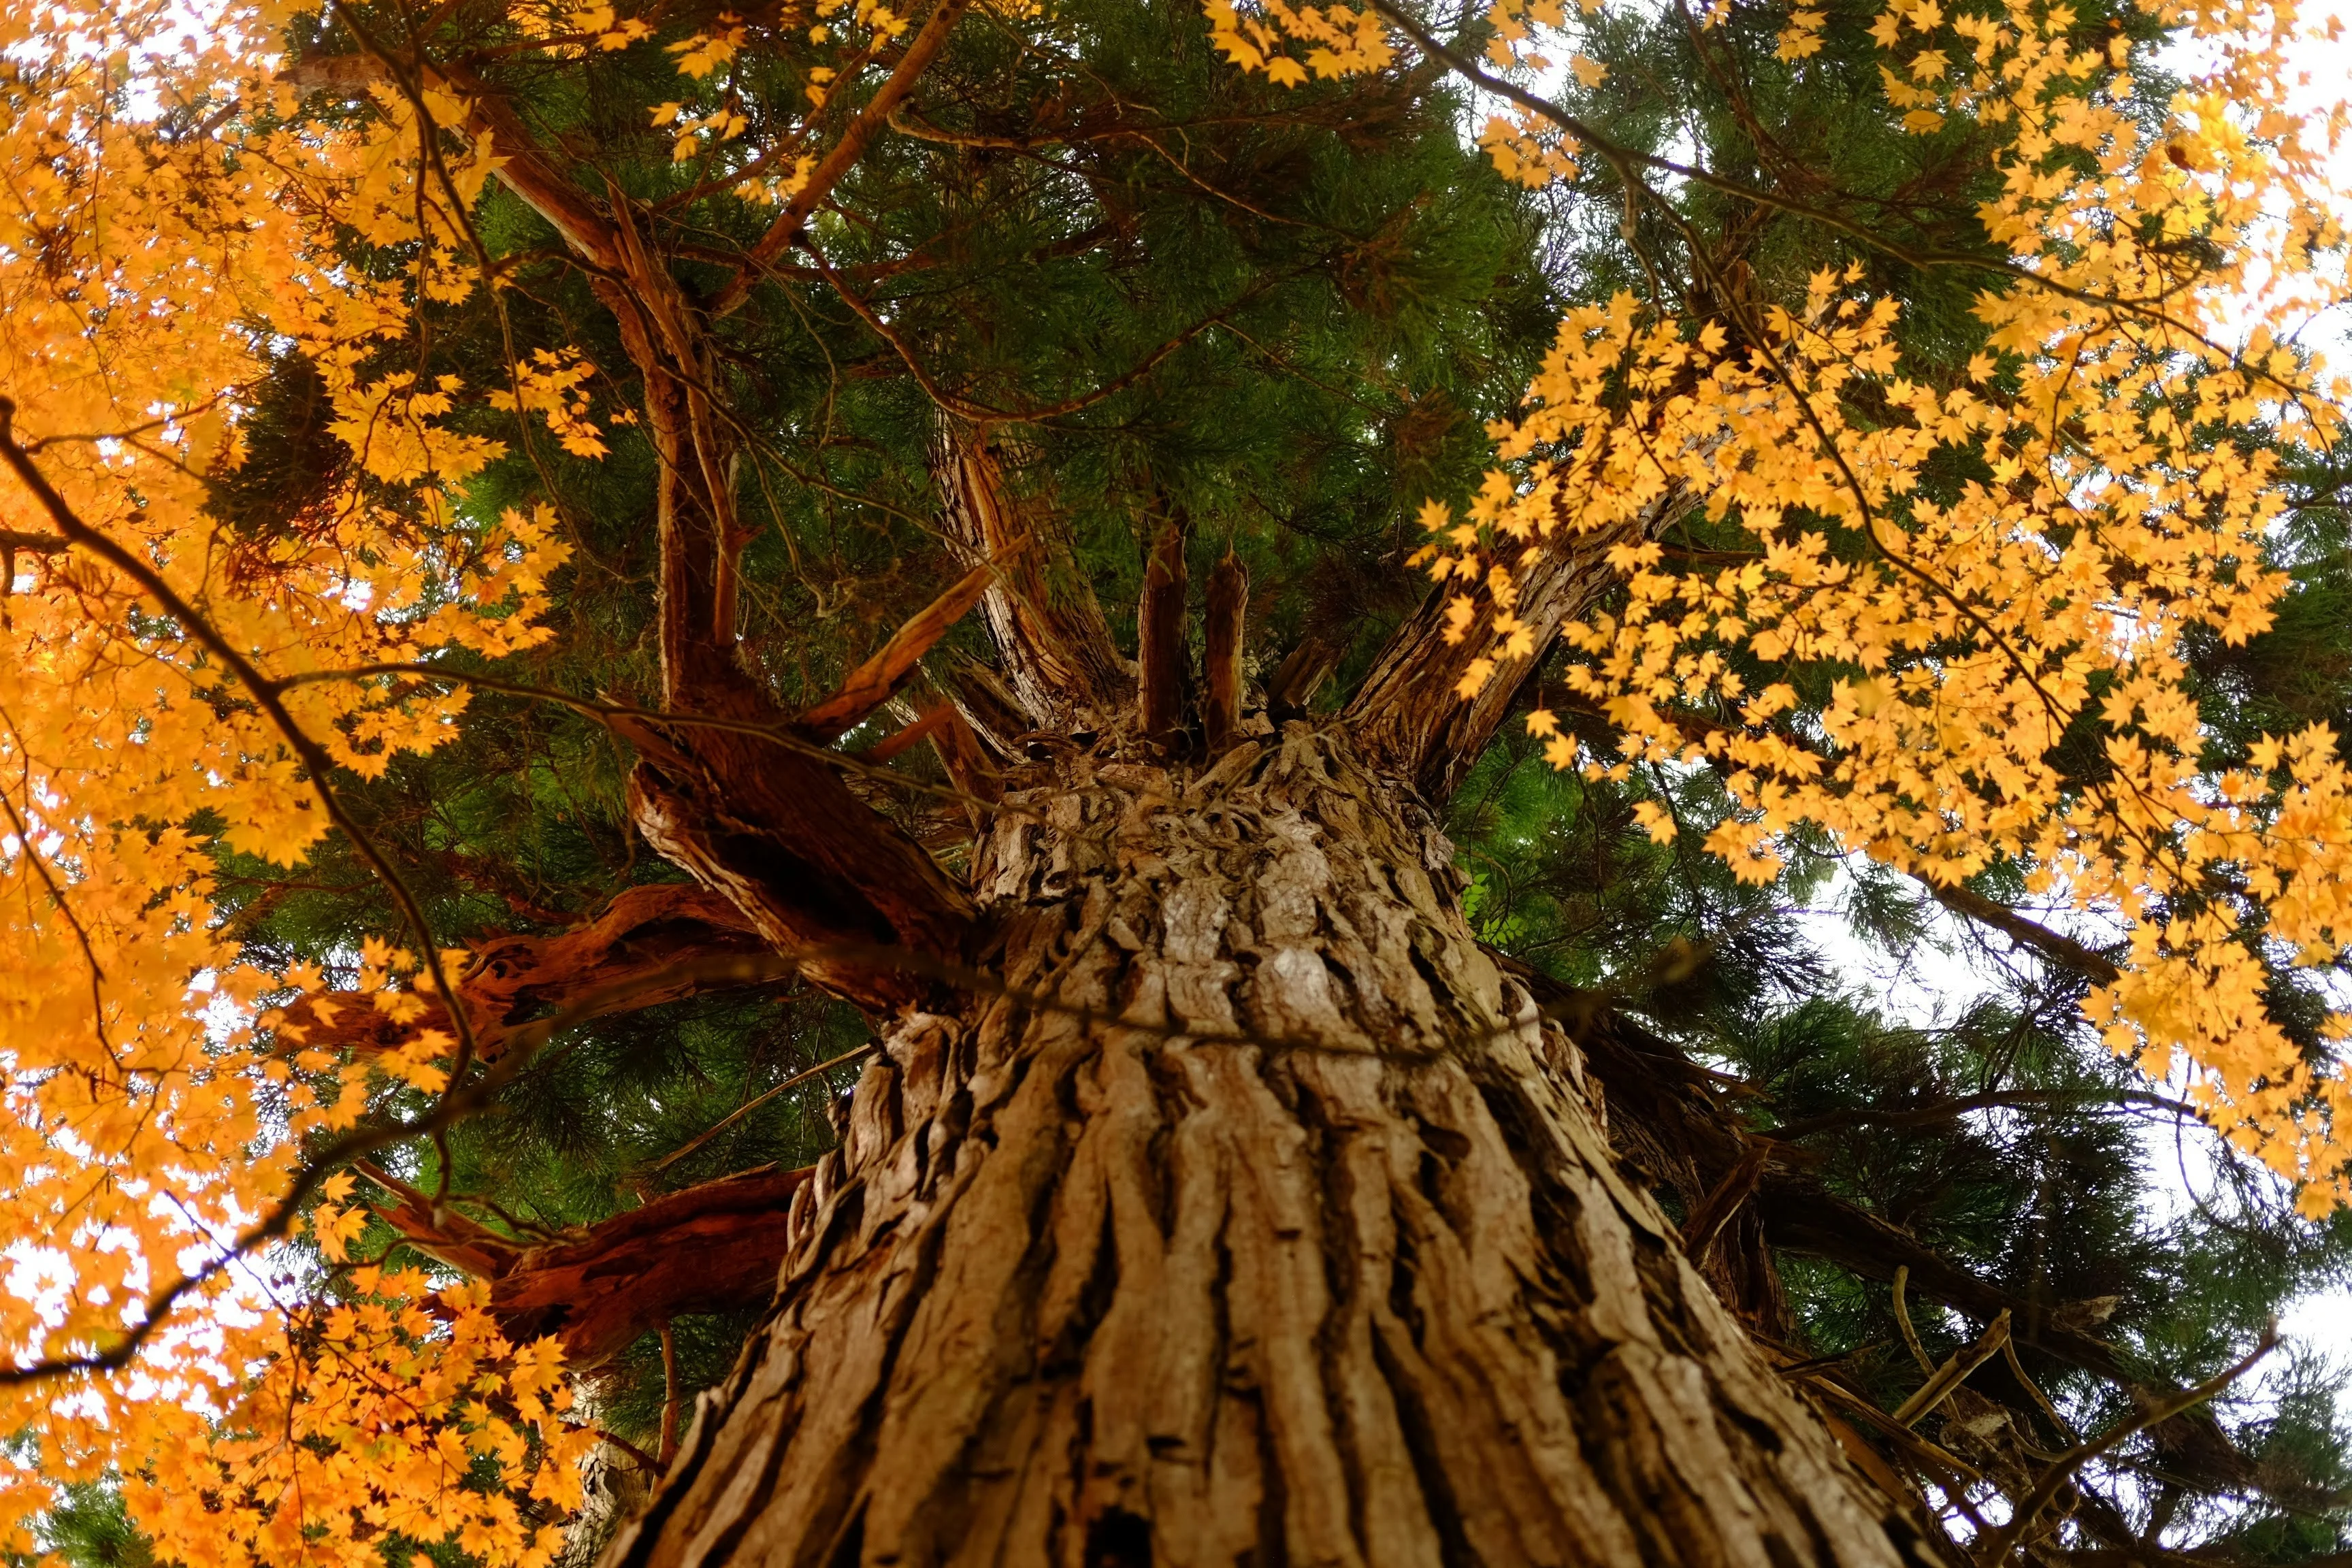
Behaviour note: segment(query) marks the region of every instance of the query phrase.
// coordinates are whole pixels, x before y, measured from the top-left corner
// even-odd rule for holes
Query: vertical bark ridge
[[[615,1542],[615,1568],[720,1568],[727,1564],[1313,1564],[1368,1568],[1432,1564],[1897,1564],[1916,1538],[1759,1361],[1649,1199],[1616,1176],[1572,1046],[1483,954],[1460,915],[1450,847],[1410,796],[1379,784],[1334,735],[1296,722],[1195,771],[1070,751],[1007,781],[1030,815],[1000,816],[975,848],[974,883],[1000,933],[1003,993],[897,1022],[849,1103],[842,1144],[795,1194],[778,1304],[663,1484],[657,1517]]]

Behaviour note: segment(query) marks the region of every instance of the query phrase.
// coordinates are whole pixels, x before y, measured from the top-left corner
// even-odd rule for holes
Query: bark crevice
[[[734,1385],[701,1408],[693,1455],[664,1481],[665,1526],[629,1536],[630,1568],[717,1568],[723,1563],[946,1563],[1363,1564],[1893,1563],[1901,1560],[1862,1486],[1675,1247],[1664,1217],[1616,1174],[1573,1047],[1485,957],[1461,918],[1450,847],[1412,797],[1381,783],[1339,736],[1296,722],[1200,770],[1071,747],[1008,774],[1006,798],[1034,816],[1001,817],[976,845],[972,869],[1006,991],[896,1021],[849,1104],[842,1142],[796,1199],[782,1295]]]

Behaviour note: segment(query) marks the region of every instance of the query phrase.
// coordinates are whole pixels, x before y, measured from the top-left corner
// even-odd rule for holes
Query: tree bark
[[[843,1115],[844,1142],[794,1195],[779,1301],[730,1376],[709,1394],[649,1508],[608,1550],[610,1568],[716,1568],[719,1564],[1139,1564],[1892,1563],[1928,1556],[1897,1507],[1848,1470],[1823,1427],[1769,1373],[1650,1199],[1616,1175],[1575,1047],[1482,952],[1459,913],[1451,849],[1415,797],[1387,784],[1338,734],[1297,721],[1195,772],[1071,748],[1018,773],[975,851],[973,885],[995,931],[994,974],[959,1011],[901,1015]]]

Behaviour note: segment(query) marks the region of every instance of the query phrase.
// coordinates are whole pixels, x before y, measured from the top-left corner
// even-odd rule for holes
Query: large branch
[[[976,560],[998,560],[1024,534],[1032,540],[982,598],[982,607],[998,648],[1011,694],[1035,728],[1052,730],[1093,727],[1133,695],[1135,681],[1113,642],[1103,611],[1082,571],[1066,521],[1052,506],[1015,491],[983,431],[943,418],[934,444],[933,467],[945,532]]]
[[[738,1174],[658,1198],[550,1244],[528,1247],[381,1173],[367,1173],[398,1201],[375,1212],[422,1252],[491,1281],[491,1311],[509,1338],[520,1342],[551,1334],[562,1343],[570,1370],[591,1371],[678,1315],[719,1313],[764,1304],[772,1295],[789,1237],[791,1199],[811,1173],[767,1169]]]
[[[1502,663],[1474,696],[1464,700],[1457,689],[1473,662],[1492,653],[1491,602],[1464,637],[1451,629],[1446,611],[1449,589],[1434,589],[1391,636],[1342,713],[1362,752],[1412,783],[1433,804],[1448,797],[1509,715],[1513,697],[1526,675],[1544,658],[1562,625],[1588,610],[1616,580],[1605,558],[1614,535],[1537,541],[1525,550],[1512,570],[1518,595],[1513,610],[1533,636],[1531,653]]]
[[[836,768],[819,757],[749,734],[704,727],[666,729],[654,720],[617,724],[640,752],[627,789],[632,817],[652,847],[727,898],[779,952],[804,959],[803,973],[814,983],[873,1012],[887,1014],[924,1000],[933,987],[911,970],[833,955],[827,950],[904,949],[937,959],[959,959],[974,916],[969,899],[912,838],[857,798]],[[772,723],[785,719],[747,677],[730,669],[712,671],[693,693],[696,710]]]
[[[633,1011],[737,984],[707,980],[690,972],[689,960],[757,954],[767,945],[729,900],[707,889],[680,883],[625,889],[594,920],[551,936],[499,936],[479,945],[457,982],[457,993],[488,1059],[497,1056],[506,1036],[548,1010],[561,1011],[584,998],[598,997],[602,1014]],[[399,1023],[363,993],[308,994],[282,1009],[272,1027],[282,1048],[394,1050],[411,1045],[428,1028],[452,1034],[448,1011],[439,997],[424,996],[422,1012]]]
[[[2121,978],[2121,971],[2114,962],[2092,949],[1959,883],[1944,884],[1925,880],[1929,891],[1938,901],[1955,912],[2002,932],[2047,959],[2088,977],[2095,984],[2112,985]]]

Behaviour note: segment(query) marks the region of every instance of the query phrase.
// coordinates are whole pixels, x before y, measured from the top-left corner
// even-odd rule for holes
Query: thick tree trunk
[[[1856,1479],[1694,1270],[1660,1211],[1612,1171],[1596,1104],[1571,1047],[1478,949],[1457,909],[1450,847],[1414,801],[1375,777],[1335,734],[1295,722],[1194,773],[1069,750],[1014,778],[974,863],[1003,987],[956,1016],[911,1014],[893,1026],[844,1117],[844,1142],[796,1195],[778,1305],[731,1376],[711,1394],[652,1504],[607,1552],[612,1568],[717,1568],[717,1564],[1136,1564],[1895,1563],[1916,1552],[1897,1506]]]

